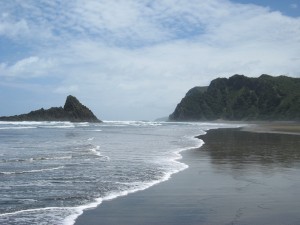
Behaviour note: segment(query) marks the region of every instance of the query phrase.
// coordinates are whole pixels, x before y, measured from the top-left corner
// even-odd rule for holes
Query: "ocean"
[[[194,137],[210,129],[236,127],[240,126],[218,123],[176,123],[132,121],[106,121],[102,123],[40,122],[0,122],[0,224],[54,224],[71,225],[84,210],[95,207],[104,201],[112,199],[145,189],[159,183],[170,179],[171,175],[187,168],[189,166],[177,160],[181,159],[180,151],[198,148],[203,145],[203,141]]]

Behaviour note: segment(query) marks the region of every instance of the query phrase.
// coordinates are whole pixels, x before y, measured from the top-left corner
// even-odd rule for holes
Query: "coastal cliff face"
[[[64,107],[53,107],[46,110],[42,108],[38,110],[33,111],[29,112],[31,113],[12,116],[4,117],[0,117],[0,121],[59,121],[82,122],[101,122],[93,113],[92,111],[78,101],[76,97],[69,95],[66,100]]]
[[[293,78],[285,76],[281,76],[275,77],[267,75],[262,75],[257,78],[251,78],[241,75],[235,75],[229,78],[218,78],[212,81],[208,87],[195,87],[188,91],[186,95],[177,106],[174,112],[169,116],[169,120],[176,121],[190,121],[213,120],[219,119],[230,120],[300,120],[300,78]]]

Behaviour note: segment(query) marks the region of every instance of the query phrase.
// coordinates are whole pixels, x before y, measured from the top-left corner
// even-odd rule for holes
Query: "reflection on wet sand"
[[[298,211],[300,207],[300,182],[299,178],[300,168],[300,135],[257,133],[253,133],[241,131],[233,129],[210,130],[206,135],[200,137],[206,143],[201,148],[197,150],[197,158],[207,159],[208,162],[200,174],[199,179],[206,183],[201,185],[202,189],[201,192],[205,192],[207,196],[219,197],[206,202],[206,207],[214,209],[215,213],[206,215],[206,221],[210,224],[275,224],[279,225],[288,224],[299,224],[300,218]]]
[[[211,161],[215,168],[224,169],[224,164],[233,169],[247,170],[251,167],[259,167],[262,169],[278,168],[279,167],[283,168],[300,167],[300,136],[294,135],[273,134],[244,132],[234,129],[222,129],[218,130],[213,130],[202,136],[199,137],[204,140],[205,144],[201,149],[201,151],[205,151],[209,154]]]

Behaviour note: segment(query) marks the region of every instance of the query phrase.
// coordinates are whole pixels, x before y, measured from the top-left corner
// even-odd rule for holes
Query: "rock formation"
[[[0,117],[0,121],[59,121],[82,122],[101,122],[93,113],[92,111],[78,101],[76,97],[69,95],[66,100],[64,107],[53,107],[46,110],[42,108],[38,110],[32,111],[27,114],[16,115],[14,116]]]

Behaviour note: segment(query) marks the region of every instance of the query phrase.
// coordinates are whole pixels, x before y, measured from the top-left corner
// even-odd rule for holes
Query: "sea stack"
[[[66,100],[64,107],[52,107],[46,110],[42,108],[38,110],[32,111],[27,114],[23,114],[19,115],[11,116],[0,117],[0,121],[59,121],[82,122],[91,122],[98,123],[102,121],[97,118],[90,109],[83,105],[79,101],[75,96],[69,95]]]

